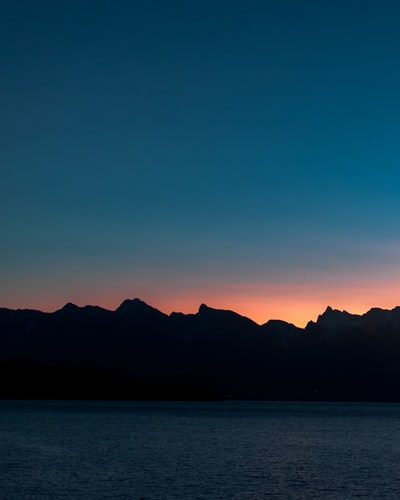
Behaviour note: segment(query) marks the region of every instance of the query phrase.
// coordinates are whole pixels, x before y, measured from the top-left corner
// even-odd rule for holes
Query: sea
[[[313,403],[291,402],[130,402],[44,401],[0,401],[0,497],[5,500],[44,499],[163,499],[338,499],[355,498],[400,499],[400,405],[391,403]]]

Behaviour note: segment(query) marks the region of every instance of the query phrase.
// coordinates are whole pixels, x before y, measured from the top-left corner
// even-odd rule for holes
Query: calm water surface
[[[291,499],[400,498],[400,404],[278,403],[250,402],[185,403],[157,402],[22,402],[0,401],[0,496],[5,499],[100,499],[104,498],[129,499]]]

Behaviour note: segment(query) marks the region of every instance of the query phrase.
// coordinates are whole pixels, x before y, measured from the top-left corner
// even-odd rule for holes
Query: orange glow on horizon
[[[0,307],[38,309],[49,312],[59,309],[67,302],[72,302],[80,306],[89,304],[115,310],[123,300],[137,297],[154,307],[168,314],[173,311],[186,313],[196,313],[202,302],[215,309],[228,309],[250,318],[261,325],[271,319],[281,319],[303,328],[310,320],[315,321],[328,305],[334,308],[356,314],[361,314],[373,307],[392,309],[400,304],[400,280],[376,279],[368,282],[367,277],[358,279],[355,283],[340,276],[336,281],[305,283],[272,283],[267,285],[259,283],[231,283],[219,286],[203,283],[199,286],[188,286],[174,289],[168,282],[157,288],[148,286],[125,286],[100,287],[94,290],[89,286],[73,290],[58,289],[47,294],[44,290],[34,295],[27,289],[22,293],[15,291],[13,295],[0,295]]]

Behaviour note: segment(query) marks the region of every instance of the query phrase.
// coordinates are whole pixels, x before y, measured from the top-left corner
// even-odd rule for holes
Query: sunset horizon
[[[82,3],[3,5],[1,19],[5,50],[0,94],[3,104],[0,204],[2,243],[0,250],[0,305],[6,307],[32,307],[55,311],[66,302],[91,303],[114,309],[124,298],[136,296],[165,311],[195,312],[200,303],[235,310],[259,323],[278,318],[302,327],[329,306],[361,313],[372,307],[394,307],[400,300],[400,239],[396,229],[400,206],[398,128],[399,115],[397,49],[400,38],[397,20],[398,8],[388,4],[363,3],[265,2],[204,3],[156,2]]]
[[[362,315],[372,309],[391,310],[400,306],[400,299],[396,301],[389,298],[378,300],[371,296],[366,300],[355,299],[346,301],[346,299],[335,299],[329,300],[319,299],[312,303],[300,300],[299,298],[285,301],[278,301],[274,298],[254,300],[249,299],[243,300],[234,295],[223,298],[219,298],[211,294],[207,297],[206,295],[182,298],[182,294],[166,299],[159,296],[154,296],[135,294],[131,294],[113,299],[102,298],[99,294],[97,299],[78,297],[53,297],[51,301],[47,301],[31,297],[22,302],[12,301],[0,304],[0,308],[16,309],[29,309],[52,313],[63,308],[67,304],[73,304],[81,308],[87,306],[96,306],[114,312],[124,301],[137,299],[167,315],[172,313],[197,314],[199,307],[203,304],[213,309],[228,310],[250,319],[259,325],[264,324],[271,320],[278,320],[293,324],[299,328],[304,328],[310,321],[315,322],[319,316],[323,314],[328,307],[340,311],[344,311],[356,315]]]

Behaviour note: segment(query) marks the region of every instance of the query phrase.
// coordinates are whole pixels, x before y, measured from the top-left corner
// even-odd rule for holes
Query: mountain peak
[[[143,301],[138,298],[133,298],[135,299],[125,299],[116,310],[116,311],[125,313],[129,312],[130,313],[138,312],[138,311],[147,309],[152,307]]]
[[[327,307],[323,314],[319,315],[316,323],[319,325],[329,329],[341,327],[345,326],[353,322],[353,320],[360,316],[351,314],[344,310],[333,309],[331,306],[327,306]]]
[[[62,308],[55,312],[67,312],[67,313],[71,312],[75,312],[79,310],[80,309],[77,305],[70,302],[67,302]]]
[[[213,309],[209,308],[206,304],[202,303],[199,307],[199,308],[198,312],[201,313],[207,312]]]
[[[318,316],[318,320],[325,318],[340,317],[340,316],[348,314],[346,311],[341,311],[337,309],[333,309],[332,307],[328,305],[325,310],[322,314]]]
[[[137,298],[132,299],[128,299],[124,300],[121,304],[116,310],[116,312],[122,315],[129,317],[158,317],[165,316],[165,314],[141,300]]]

